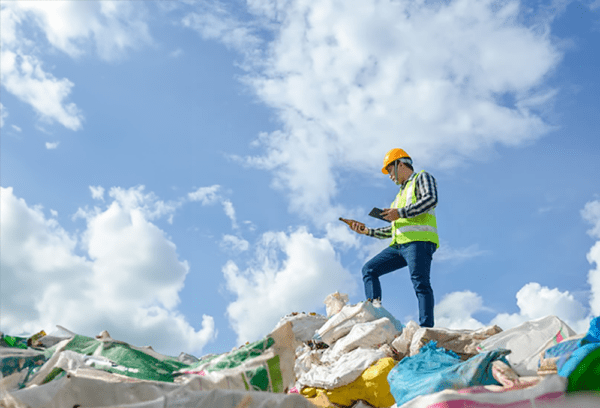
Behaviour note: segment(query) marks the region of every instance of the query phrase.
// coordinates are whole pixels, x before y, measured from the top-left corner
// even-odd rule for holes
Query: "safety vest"
[[[400,244],[417,241],[425,241],[434,242],[439,248],[439,239],[437,231],[437,225],[435,213],[435,209],[433,208],[427,212],[411,218],[400,218],[392,222],[392,241],[391,245]],[[402,208],[411,203],[416,203],[416,183],[418,174],[405,184],[404,188],[400,189],[393,203],[391,204],[391,208]]]

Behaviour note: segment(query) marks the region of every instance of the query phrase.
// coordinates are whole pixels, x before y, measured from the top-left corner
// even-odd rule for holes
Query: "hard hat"
[[[412,161],[409,155],[402,149],[398,148],[394,148],[387,152],[387,153],[383,161],[383,165],[382,172],[384,174],[388,174],[387,167],[390,164],[399,159],[406,158],[412,163]]]

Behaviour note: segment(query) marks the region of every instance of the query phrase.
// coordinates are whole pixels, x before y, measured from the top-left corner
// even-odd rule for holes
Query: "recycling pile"
[[[114,339],[105,331],[93,339],[61,328],[48,335],[43,331],[29,338],[2,335],[0,342],[0,406],[9,408],[74,407],[168,408],[183,407],[239,408],[392,407],[412,408],[505,407],[600,407],[600,318],[592,319],[588,333],[578,335],[556,316],[548,316],[505,331],[495,325],[475,330],[453,330],[442,328],[420,328],[413,320],[403,325],[376,301],[347,305],[347,295],[336,293],[325,299],[328,317],[312,313],[296,313],[283,317],[271,333],[263,339],[242,346],[227,353],[199,358],[183,353],[176,358],[158,354],[150,347],[137,347]]]

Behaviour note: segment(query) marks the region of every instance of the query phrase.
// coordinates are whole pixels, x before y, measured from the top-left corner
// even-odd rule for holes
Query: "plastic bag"
[[[462,361],[456,353],[436,347],[436,343],[432,341],[424,346],[419,353],[414,356],[407,357],[398,363],[388,376],[391,392],[399,406],[420,395],[429,394],[450,388],[455,389],[478,385],[499,384],[493,377],[492,368],[493,361],[503,358],[510,350],[497,350],[479,354],[466,361]]]
[[[499,348],[507,349],[511,350],[508,360],[515,371],[521,376],[536,375],[541,352],[550,346],[558,343],[566,338],[576,335],[576,333],[565,323],[556,316],[548,316],[539,319],[526,322],[518,326],[495,335],[481,342],[477,347],[477,352],[483,352]]]

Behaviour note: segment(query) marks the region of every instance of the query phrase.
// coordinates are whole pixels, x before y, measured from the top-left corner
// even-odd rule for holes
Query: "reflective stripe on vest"
[[[434,242],[439,248],[439,239],[437,231],[437,225],[434,207],[427,212],[411,218],[400,218],[392,223],[392,234],[393,239],[391,245],[398,244],[402,244],[415,241],[425,241]],[[410,203],[416,203],[416,181],[418,174],[412,178],[398,194],[390,208],[402,208],[406,206]]]
[[[420,231],[424,231],[433,232],[437,234],[437,228],[431,226],[425,225],[409,225],[404,227],[396,228],[396,231],[395,229],[396,234],[400,234],[405,232]]]

